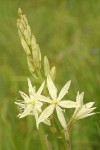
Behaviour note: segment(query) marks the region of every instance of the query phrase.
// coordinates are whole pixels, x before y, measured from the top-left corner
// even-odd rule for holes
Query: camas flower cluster
[[[19,91],[20,94],[23,99],[23,100],[15,102],[15,104],[17,104],[19,108],[19,113],[17,117],[22,118],[28,115],[33,115],[35,118],[37,130],[39,127],[40,123],[44,123],[48,125],[51,125],[51,116],[53,116],[55,112],[59,122],[63,128],[63,129],[67,130],[67,122],[65,114],[67,108],[74,108],[75,110],[71,118],[71,121],[76,121],[95,114],[96,113],[92,111],[97,108],[96,107],[92,107],[94,103],[95,102],[90,102],[86,104],[83,104],[83,99],[84,93],[79,94],[79,92],[78,92],[76,97],[76,101],[68,100],[64,99],[64,97],[68,92],[71,82],[72,81],[68,81],[63,87],[60,92],[59,94],[54,82],[56,74],[56,67],[54,66],[50,69],[49,61],[47,57],[45,55],[44,60],[44,77],[42,76],[41,69],[41,52],[39,47],[34,36],[31,31],[31,29],[28,23],[28,21],[25,15],[23,15],[21,9],[19,9],[18,12],[20,18],[17,21],[18,32],[21,42],[23,48],[26,54],[27,58],[28,67],[33,77],[36,81],[37,79],[40,84],[40,87],[37,91],[35,86],[33,86],[29,78],[28,79],[28,89],[29,93],[28,95],[21,91]]]
[[[94,103],[95,102],[90,102],[84,105],[83,102],[83,93],[79,94],[79,91],[76,98],[76,101],[66,100],[62,100],[64,96],[68,93],[68,90],[70,86],[71,81],[68,81],[61,90],[59,94],[57,94],[57,89],[55,85],[50,76],[49,74],[47,77],[47,81],[42,83],[39,89],[36,92],[36,88],[35,86],[33,87],[31,82],[29,78],[28,79],[28,89],[29,93],[28,95],[21,91],[19,91],[20,94],[23,99],[22,101],[14,102],[18,105],[20,112],[18,115],[19,118],[22,118],[28,115],[34,115],[36,122],[36,127],[39,128],[39,124],[42,122],[48,125],[50,125],[50,116],[53,115],[54,111],[56,111],[58,119],[64,129],[66,129],[67,125],[67,122],[64,116],[65,110],[65,109],[70,108],[75,108],[74,114],[72,116],[75,121],[89,116],[95,114],[95,112],[91,112],[97,107],[92,107]],[[49,95],[50,96],[46,96],[42,94],[43,90],[46,85],[47,87]],[[44,110],[43,104],[44,106],[46,102],[47,104],[45,108]]]

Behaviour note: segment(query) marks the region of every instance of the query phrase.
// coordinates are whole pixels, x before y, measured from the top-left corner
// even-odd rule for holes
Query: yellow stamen
[[[60,101],[58,99],[54,99],[52,102],[52,104],[56,104],[55,105]]]
[[[34,105],[35,104],[35,100],[30,100],[26,103],[29,104],[33,104]]]

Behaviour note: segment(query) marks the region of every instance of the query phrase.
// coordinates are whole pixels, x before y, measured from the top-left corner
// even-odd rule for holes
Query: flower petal
[[[83,91],[80,95],[78,90],[76,98],[76,102],[79,103],[80,107],[76,107],[75,111],[74,112],[73,116],[78,112],[82,109],[80,108],[83,107],[83,103],[84,93]]]
[[[52,101],[48,98],[42,95],[35,94],[34,93],[33,98],[42,102],[44,102],[51,103]]]
[[[21,114],[19,118],[22,118],[26,116],[27,115],[29,115],[33,107],[32,105],[28,105],[22,114]]]
[[[66,121],[64,117],[63,113],[60,107],[58,106],[56,106],[56,110],[58,118],[61,124],[64,129],[66,128]]]
[[[37,92],[37,94],[41,94],[43,90],[45,85],[45,80],[41,85]]]
[[[35,107],[38,112],[41,112],[42,111],[41,108],[43,104],[43,103],[39,101],[35,101]]]
[[[57,104],[61,107],[66,108],[75,108],[81,106],[76,102],[74,102],[70,100],[64,100],[62,101],[61,101]]]
[[[61,100],[65,95],[67,92],[68,94],[68,90],[71,83],[71,80],[67,82],[61,90],[59,94],[57,99]]]
[[[33,87],[32,86],[31,82],[29,78],[27,78],[28,82],[29,94],[29,95],[33,95],[31,94],[36,92],[35,91]]]
[[[91,108],[95,102],[90,102],[84,105],[86,108]]]
[[[21,108],[25,108],[25,104],[20,102],[13,102],[16,104]]]
[[[36,122],[36,126],[38,130],[38,113],[36,109],[34,107],[34,114]]]
[[[80,95],[78,92],[77,96],[79,97],[76,97],[76,100],[79,104],[80,102],[81,107],[83,104],[84,93],[83,91]]]
[[[44,110],[41,114],[38,120],[38,126],[39,124],[39,123],[44,121],[49,118],[49,117],[53,112],[55,107],[53,106],[55,105],[49,105],[48,107],[44,109]]]
[[[50,120],[48,119],[44,120],[43,123],[45,123],[45,124],[50,126],[51,124],[50,125]]]
[[[96,110],[96,107],[88,108],[86,108],[85,104],[80,110],[78,113],[78,116],[83,116],[84,114],[88,114],[91,113],[95,108]]]
[[[21,96],[21,98],[22,96],[24,100],[27,101],[31,98],[28,97],[28,95],[21,91],[19,91],[19,92]]]
[[[57,97],[57,89],[54,84],[50,76],[48,76],[47,79],[47,87],[50,95],[52,99],[56,99]]]
[[[79,117],[78,119],[82,119],[90,116],[96,114],[94,111],[93,113],[85,114]]]

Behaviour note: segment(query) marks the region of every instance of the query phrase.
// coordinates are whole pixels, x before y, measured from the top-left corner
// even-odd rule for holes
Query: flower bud
[[[33,62],[30,56],[28,56],[27,59],[28,66],[31,73],[34,73],[34,69],[35,70]]]
[[[40,60],[39,56],[40,58],[39,53],[39,47],[37,43],[36,46],[35,44],[33,48],[32,46],[32,51],[33,61],[36,68],[40,68],[39,65],[40,67],[39,63],[40,65]]]
[[[25,39],[28,45],[30,46],[31,42],[31,38],[29,34],[28,30],[25,29],[24,32]]]
[[[27,44],[24,39],[21,39],[21,43],[23,47],[23,48],[27,55],[30,55],[31,53],[29,48]]]
[[[18,15],[21,16],[22,15],[22,11],[20,7],[18,10]]]
[[[55,80],[56,74],[56,68],[57,67],[53,66],[50,71],[50,75],[53,81]]]
[[[44,72],[46,77],[49,75],[50,71],[50,67],[48,58],[45,56],[44,59]]]

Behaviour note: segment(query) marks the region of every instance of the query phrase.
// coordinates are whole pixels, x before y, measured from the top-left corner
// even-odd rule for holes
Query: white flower
[[[61,90],[58,96],[57,95],[57,89],[54,84],[50,76],[48,76],[47,79],[47,86],[51,99],[41,95],[36,97],[38,98],[37,99],[43,102],[46,102],[50,104],[49,106],[45,108],[43,112],[41,114],[38,120],[38,126],[39,124],[39,123],[44,121],[45,119],[49,118],[52,113],[53,113],[54,109],[56,109],[56,112],[59,120],[61,124],[64,129],[66,128],[66,121],[64,117],[64,115],[62,111],[64,111],[60,108],[62,107],[63,108],[73,108],[78,107],[80,106],[76,103],[78,102],[74,102],[70,100],[62,100],[62,99],[68,91],[71,81],[68,81]]]
[[[92,111],[95,109],[96,109],[96,107],[92,107],[94,103],[95,102],[91,102],[84,104],[83,103],[84,92],[83,91],[80,95],[79,93],[80,92],[77,93],[76,102],[78,102],[80,105],[80,107],[75,109],[73,116],[72,116],[75,121],[81,119],[85,118],[92,115],[96,114],[96,113]]]
[[[19,91],[20,94],[24,100],[25,101],[19,101],[14,103],[17,104],[19,106],[20,112],[18,116],[20,118],[22,118],[28,115],[34,115],[35,117],[36,123],[37,125],[38,115],[42,110],[41,109],[41,108],[43,104],[43,103],[34,98],[33,95],[35,92],[38,96],[39,95],[42,93],[45,83],[44,81],[40,87],[36,93],[36,91],[35,87],[33,87],[29,78],[28,79],[29,94],[29,97],[28,95],[21,91]],[[48,121],[44,121],[47,123],[48,125]]]

